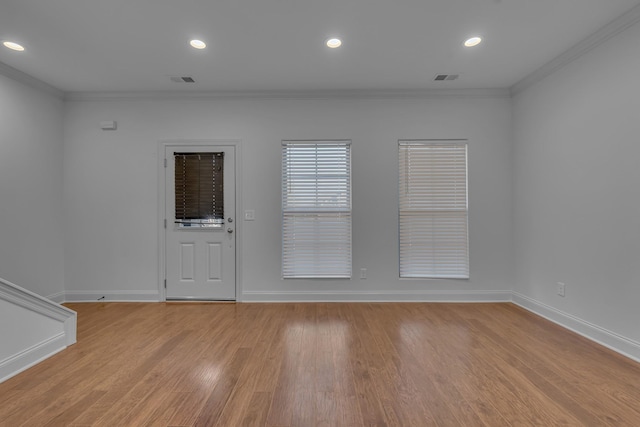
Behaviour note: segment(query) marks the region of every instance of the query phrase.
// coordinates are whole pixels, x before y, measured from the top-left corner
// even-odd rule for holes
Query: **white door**
[[[165,216],[166,220],[165,237],[166,300],[236,300],[235,269],[235,231],[236,227],[235,208],[235,146],[165,146]]]

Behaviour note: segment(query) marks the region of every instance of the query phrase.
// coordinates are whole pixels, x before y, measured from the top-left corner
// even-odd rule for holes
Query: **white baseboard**
[[[156,302],[160,301],[160,292],[153,290],[148,291],[142,290],[135,291],[121,290],[98,291],[73,290],[69,291],[66,291],[64,296],[65,302],[142,302]]]
[[[46,296],[46,298],[55,302],[59,304],[65,302],[65,293],[64,291]]]
[[[40,362],[63,350],[67,347],[67,338],[65,333],[61,333],[27,349],[0,362],[0,383],[35,365]]]
[[[431,291],[353,291],[301,292],[268,291],[264,292],[256,291],[245,291],[242,295],[241,302],[511,302],[511,291]]]
[[[521,294],[513,291],[513,303],[531,312],[547,319],[586,338],[604,346],[633,360],[640,362],[640,343],[622,336],[596,325],[590,323],[572,315],[559,310]]]

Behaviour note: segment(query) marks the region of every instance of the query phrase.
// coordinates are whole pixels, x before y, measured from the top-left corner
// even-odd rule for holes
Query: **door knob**
[[[233,233],[233,229],[232,228],[228,228],[227,231],[229,233]]]

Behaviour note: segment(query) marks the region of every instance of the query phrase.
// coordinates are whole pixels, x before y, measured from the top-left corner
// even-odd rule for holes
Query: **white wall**
[[[515,291],[550,308],[549,313],[564,314],[595,326],[591,331],[611,332],[636,342],[636,357],[640,357],[640,310],[640,270],[638,266],[640,250],[640,86],[637,81],[640,74],[640,25],[636,24],[514,97],[514,195],[517,274]],[[566,283],[566,297],[555,295],[558,281]]]
[[[63,162],[63,100],[38,89],[34,89],[0,74],[0,277],[20,285],[43,296],[63,296],[64,287],[62,178]]]
[[[426,299],[476,298],[509,298],[509,292],[497,294],[483,291],[511,290],[513,278],[513,249],[511,203],[510,101],[507,97],[421,99],[205,99],[95,100],[67,102],[65,121],[64,179],[66,232],[65,259],[67,296],[90,299],[107,294],[107,299],[128,295],[140,299],[158,298],[158,246],[158,141],[176,139],[242,139],[242,199],[239,207],[256,210],[256,221],[241,223],[243,299],[362,299],[389,298],[410,299],[425,295]],[[401,138],[469,138],[471,277],[469,281],[399,280],[397,262],[397,140]],[[282,280],[280,273],[280,203],[281,139],[351,139],[353,143],[353,280]],[[117,120],[118,131],[100,131],[99,122],[105,120]],[[368,268],[368,280],[357,279],[359,268]]]

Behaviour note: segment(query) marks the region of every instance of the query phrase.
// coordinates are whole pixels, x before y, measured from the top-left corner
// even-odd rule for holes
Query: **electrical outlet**
[[[367,269],[365,268],[361,268],[360,271],[360,279],[366,279],[367,277]]]
[[[560,296],[564,297],[565,295],[565,284],[561,282],[557,282],[557,294]]]

